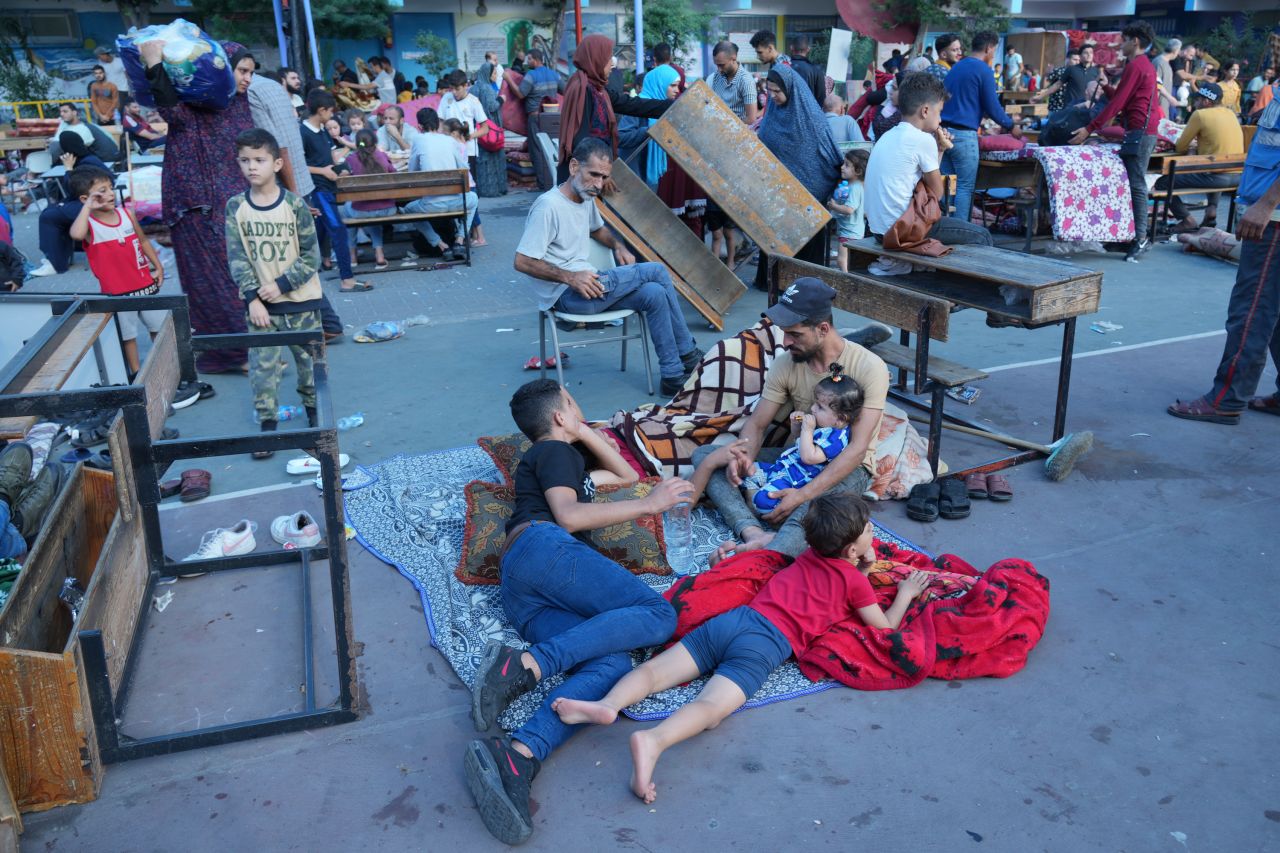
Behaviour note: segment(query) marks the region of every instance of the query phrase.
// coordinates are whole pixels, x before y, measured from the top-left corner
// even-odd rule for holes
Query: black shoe
[[[277,430],[278,422],[275,420],[267,420],[260,423],[260,432],[273,432]],[[260,450],[251,452],[251,458],[258,460],[270,459],[274,454],[273,450]]]
[[[216,395],[216,391],[213,386],[208,383],[201,381],[197,381],[192,384],[198,389],[200,400],[208,399]]]
[[[681,363],[683,368],[686,372],[690,372],[696,369],[706,355],[705,351],[695,346],[691,351],[680,356]]]
[[[198,383],[184,381],[178,385],[171,403],[172,409],[179,410],[185,408],[194,404],[201,399],[201,393]]]
[[[486,646],[472,689],[472,718],[477,731],[486,732],[496,723],[499,716],[515,698],[532,689],[537,683],[533,673],[524,667],[521,661],[522,650],[491,641]]]
[[[660,391],[662,396],[670,398],[675,396],[683,390],[687,376],[679,377],[662,377],[660,384]]]
[[[63,483],[65,473],[62,465],[53,461],[48,461],[36,477],[25,487],[15,503],[11,504],[12,509],[11,518],[13,526],[18,529],[30,548],[42,527],[49,509],[54,502]]]
[[[1143,239],[1133,241],[1129,246],[1125,256],[1125,262],[1137,263],[1140,255],[1144,253],[1149,247],[1150,243],[1148,239],[1144,237]]]
[[[512,748],[508,739],[492,737],[474,740],[467,746],[464,758],[465,776],[483,822],[493,836],[507,845],[516,845],[528,840],[533,830],[529,809],[530,785],[541,767],[538,759],[526,757]]]
[[[21,441],[8,443],[0,452],[0,499],[4,500],[12,508],[29,482],[33,458],[32,448],[26,443]]]
[[[842,331],[842,335],[845,339],[868,349],[889,340],[893,337],[892,329],[885,325],[877,322],[873,322],[855,330]]]

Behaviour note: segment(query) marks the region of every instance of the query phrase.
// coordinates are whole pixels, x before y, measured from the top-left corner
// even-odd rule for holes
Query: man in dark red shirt
[[[1130,183],[1135,229],[1135,240],[1128,246],[1126,261],[1137,262],[1139,255],[1148,247],[1146,210],[1148,192],[1145,177],[1149,160],[1156,143],[1155,128],[1158,123],[1155,108],[1157,78],[1154,67],[1146,54],[1152,43],[1154,36],[1151,26],[1143,20],[1134,20],[1123,29],[1121,51],[1127,62],[1117,85],[1103,87],[1109,102],[1091,123],[1077,131],[1070,140],[1071,144],[1082,144],[1091,134],[1120,116],[1127,136],[1136,132],[1142,134],[1135,154],[1120,153]]]

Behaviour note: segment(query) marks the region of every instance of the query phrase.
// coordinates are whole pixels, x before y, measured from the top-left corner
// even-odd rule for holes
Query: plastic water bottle
[[[351,430],[363,424],[364,420],[364,416],[362,412],[358,412],[353,415],[341,418],[337,423],[338,430],[343,431]]]
[[[278,407],[277,416],[277,421],[282,422],[294,419],[301,417],[304,413],[303,409],[296,405],[282,405]]]
[[[689,503],[681,502],[664,513],[664,536],[666,544],[666,557],[672,571],[679,575],[689,574],[693,570],[692,561],[692,540],[691,507]]]

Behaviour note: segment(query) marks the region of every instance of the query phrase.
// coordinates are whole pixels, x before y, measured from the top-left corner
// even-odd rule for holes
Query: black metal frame
[[[52,417],[78,410],[121,410],[128,436],[127,455],[137,492],[149,578],[139,605],[138,623],[117,691],[113,696],[101,630],[78,631],[95,730],[102,761],[110,763],[349,722],[357,720],[354,660],[350,644],[349,577],[339,483],[338,446],[321,331],[308,331],[192,336],[186,296],[152,296],[144,297],[75,297],[51,302],[55,314],[0,371],[0,417],[42,416]],[[121,733],[116,721],[125,707],[135,654],[156,581],[173,575],[179,566],[184,573],[273,567],[292,564],[300,565],[305,695],[305,710],[243,722],[135,739]],[[194,350],[295,345],[309,346],[315,361],[318,426],[284,432],[223,435],[206,438],[152,441],[147,411],[147,389],[139,384],[57,392],[9,393],[69,334],[72,318],[83,313],[116,312],[122,310],[172,310],[181,380],[196,380]],[[320,461],[327,543],[314,549],[282,550],[226,558],[174,563],[165,558],[159,511],[159,479],[175,460],[283,449],[304,449]],[[338,673],[339,696],[333,705],[318,709],[315,704],[310,568],[312,558],[328,558]]]
[[[1162,177],[1169,177],[1169,185],[1163,192],[1151,191],[1152,205],[1148,232],[1152,237],[1156,236],[1158,227],[1168,214],[1168,209],[1179,189],[1176,185],[1176,177],[1178,173],[1178,157],[1170,157],[1162,163]],[[1216,189],[1209,187],[1186,187],[1181,189],[1192,191],[1185,194],[1194,195],[1216,193],[1226,193],[1230,195],[1230,203],[1226,223],[1226,230],[1233,231],[1237,207],[1239,180],[1235,186]],[[1220,166],[1190,166],[1182,170],[1182,174],[1230,174],[1239,170],[1241,178],[1243,173],[1243,164],[1225,164]],[[1160,213],[1163,202],[1163,214]]]

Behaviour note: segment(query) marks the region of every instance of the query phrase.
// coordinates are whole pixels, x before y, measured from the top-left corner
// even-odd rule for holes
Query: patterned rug
[[[460,555],[465,523],[464,485],[471,480],[499,481],[500,475],[487,454],[476,445],[417,456],[397,456],[372,466],[358,466],[359,478],[344,495],[346,515],[361,544],[410,580],[420,594],[431,640],[465,685],[471,686],[486,642],[493,639],[519,646],[525,645],[505,618],[499,586],[464,586],[453,574]],[[840,686],[833,681],[812,682],[790,661],[777,669],[744,707],[751,708]],[[638,720],[661,720],[695,697],[706,680],[701,680],[657,694],[625,710],[626,715]],[[731,532],[717,513],[701,508],[693,511],[693,553],[701,565]],[[542,683],[511,706],[499,722],[511,731],[528,719],[561,678],[544,679]],[[877,537],[917,550],[912,544],[877,524]],[[655,589],[663,592],[675,577],[639,576]]]

